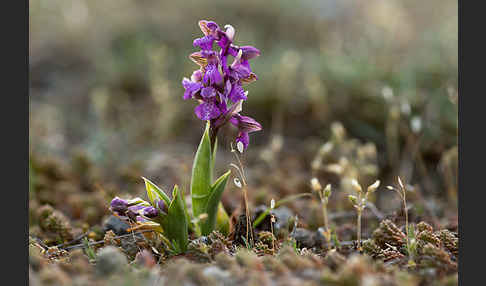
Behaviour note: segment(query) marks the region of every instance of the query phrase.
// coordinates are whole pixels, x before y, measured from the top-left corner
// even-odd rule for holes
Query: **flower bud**
[[[331,124],[331,129],[332,133],[337,140],[340,141],[344,139],[345,135],[345,130],[343,126],[340,122],[335,122]]]
[[[357,205],[358,204],[357,199],[357,197],[353,195],[349,195],[348,198],[350,202],[354,205]]]
[[[374,181],[376,182],[374,183],[367,188],[367,191],[371,193],[375,191],[377,191],[375,190],[379,187],[380,183],[380,180],[376,180],[378,181]]]
[[[164,213],[167,213],[167,207],[164,201],[164,200],[159,199],[157,200],[156,201],[156,205],[159,210]]]
[[[235,33],[235,31],[234,27],[228,24],[223,27],[227,30],[225,32],[227,36],[230,41],[233,41]]]
[[[237,150],[241,153],[243,153],[244,149],[244,144],[240,141],[238,142],[237,143]]]
[[[259,123],[254,119],[250,117],[246,116],[238,115],[239,116],[235,116],[235,120],[233,120],[236,124],[238,128],[241,132],[244,132],[248,133],[253,132],[260,131],[262,128],[261,124]]]
[[[260,51],[257,49],[251,46],[243,46],[239,48],[242,52],[242,58],[247,60],[252,59],[260,55]]]
[[[331,189],[331,185],[329,184],[327,184],[324,190],[324,196],[325,198],[329,198],[330,197],[332,192]]]
[[[356,179],[352,179],[351,181],[351,185],[356,192],[361,193],[362,191],[362,189],[360,185]]]
[[[126,216],[133,221],[137,221],[138,214],[132,210],[129,209],[126,213]]]
[[[143,211],[143,215],[146,217],[150,218],[154,218],[158,216],[159,214],[159,210],[153,207],[149,206],[150,207],[145,207]]]
[[[317,178],[315,178],[315,177],[311,179],[311,186],[313,191],[316,192],[320,192],[322,189],[322,187],[320,183]]]
[[[242,186],[241,181],[237,178],[235,176],[234,180],[234,184],[239,188],[243,187]]]
[[[118,197],[115,197],[111,202],[110,206],[112,211],[120,214],[124,214],[127,211],[128,207],[128,202]]]
[[[319,153],[322,157],[323,156],[327,154],[333,149],[334,145],[332,142],[328,142],[321,146],[321,148],[319,149]]]

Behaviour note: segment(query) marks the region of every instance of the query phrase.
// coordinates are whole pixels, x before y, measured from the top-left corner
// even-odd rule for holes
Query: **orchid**
[[[183,201],[182,191],[178,189],[178,185],[174,186],[171,198],[160,188],[144,177],[145,185],[149,202],[137,197],[126,200],[115,196],[110,203],[110,211],[120,218],[130,223],[131,228],[126,231],[134,230],[140,228],[150,229],[158,233],[165,242],[169,249],[175,253],[181,253],[187,251],[188,237],[188,219],[187,210]]]
[[[260,51],[253,46],[237,46],[233,44],[235,29],[230,25],[226,25],[223,30],[214,21],[200,20],[199,24],[204,36],[193,41],[193,46],[201,49],[191,54],[190,59],[201,67],[192,73],[191,78],[183,77],[182,84],[185,90],[183,99],[196,99],[200,104],[193,110],[200,120],[210,121],[212,146],[219,128],[230,121],[238,130],[236,143],[241,142],[246,150],[249,144],[249,133],[261,130],[262,125],[252,118],[240,115],[241,105],[248,97],[248,91],[244,90],[243,85],[254,81],[258,79],[251,69],[249,61],[260,55]],[[234,61],[229,65],[228,56],[234,57]],[[220,51],[213,50],[215,42]]]
[[[204,36],[193,41],[193,46],[201,49],[191,54],[189,58],[200,67],[192,73],[191,78],[183,77],[182,84],[184,88],[183,100],[194,99],[200,103],[193,110],[199,119],[206,121],[206,127],[196,153],[193,164],[191,182],[192,213],[188,212],[182,192],[176,184],[173,190],[171,199],[164,191],[149,180],[143,177],[149,201],[138,198],[127,200],[116,197],[111,201],[110,209],[114,214],[131,223],[131,229],[148,228],[157,232],[172,252],[181,253],[187,251],[189,229],[197,236],[208,235],[215,229],[227,235],[229,231],[229,217],[221,202],[221,197],[231,173],[230,169],[213,182],[213,173],[216,149],[216,136],[220,128],[229,122],[239,130],[235,140],[241,151],[249,146],[249,133],[261,130],[263,126],[254,119],[240,114],[243,102],[248,99],[248,91],[244,90],[243,85],[254,81],[258,78],[251,69],[248,61],[260,55],[260,50],[250,46],[239,47],[233,44],[235,29],[230,25],[226,25],[223,31],[215,22],[202,20],[198,22]],[[234,57],[233,63],[228,64],[228,56]],[[213,50],[214,42],[219,46],[219,50]]]

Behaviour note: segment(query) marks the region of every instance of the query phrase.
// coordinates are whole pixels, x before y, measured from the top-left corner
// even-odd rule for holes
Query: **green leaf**
[[[138,197],[134,197],[136,198],[128,199],[127,202],[129,205],[137,205],[150,206],[150,203]]]
[[[230,174],[231,174],[231,170],[229,170],[219,178],[215,182],[211,188],[211,193],[205,207],[205,211],[208,215],[208,218],[202,223],[201,227],[202,235],[206,235],[210,234],[215,227],[218,210],[218,206],[219,206],[222,194],[226,186],[227,181]]]
[[[186,214],[185,205],[183,200],[182,191],[179,191],[178,187],[179,186],[175,185],[172,195],[173,199],[168,208],[168,212],[167,216],[163,220],[163,228],[167,237],[171,241],[174,246],[176,246],[174,250],[179,253],[187,251],[188,239],[188,222]]]
[[[205,131],[202,137],[196,153],[192,169],[191,186],[191,196],[192,200],[193,216],[197,217],[201,214],[206,212],[205,207],[211,191],[211,185],[213,165],[211,146],[209,135],[209,129],[210,125],[208,120]]]
[[[154,206],[155,206],[155,202],[154,204],[155,199],[163,199],[166,205],[168,205],[171,203],[170,198],[166,195],[164,191],[163,191],[157,186],[149,180],[144,177],[142,177],[145,183],[148,198],[149,198],[150,203]]]
[[[223,205],[220,201],[219,205],[216,220],[216,230],[220,232],[225,235],[228,235],[229,233],[229,226],[230,228],[229,221],[229,217],[223,206]]]

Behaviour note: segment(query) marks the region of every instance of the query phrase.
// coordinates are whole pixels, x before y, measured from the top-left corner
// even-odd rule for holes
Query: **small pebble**
[[[109,275],[117,272],[121,271],[124,266],[127,265],[127,259],[125,255],[117,248],[113,246],[107,246],[100,249],[97,254],[96,269],[97,273],[101,276]]]

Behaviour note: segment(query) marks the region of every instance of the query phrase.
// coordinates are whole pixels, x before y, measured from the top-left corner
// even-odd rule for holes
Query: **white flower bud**
[[[378,181],[374,181],[376,182],[374,183],[367,188],[367,191],[372,193],[373,192],[378,188],[380,184],[380,180],[376,180]]]
[[[351,181],[351,185],[356,192],[361,193],[362,191],[362,189],[360,185],[356,179],[352,179]]]
[[[320,192],[322,189],[322,187],[320,183],[317,178],[315,178],[315,177],[311,179],[311,186],[313,191],[316,192]]]
[[[239,179],[238,178],[234,178],[234,184],[239,188],[243,187],[242,186],[242,185]]]
[[[235,33],[235,31],[234,27],[228,24],[223,27],[226,29],[226,34],[231,41],[233,41]]]
[[[331,194],[331,185],[329,184],[327,184],[324,190],[324,197],[329,198]]]
[[[237,144],[237,148],[240,153],[243,153],[244,149],[244,145],[240,140]]]

